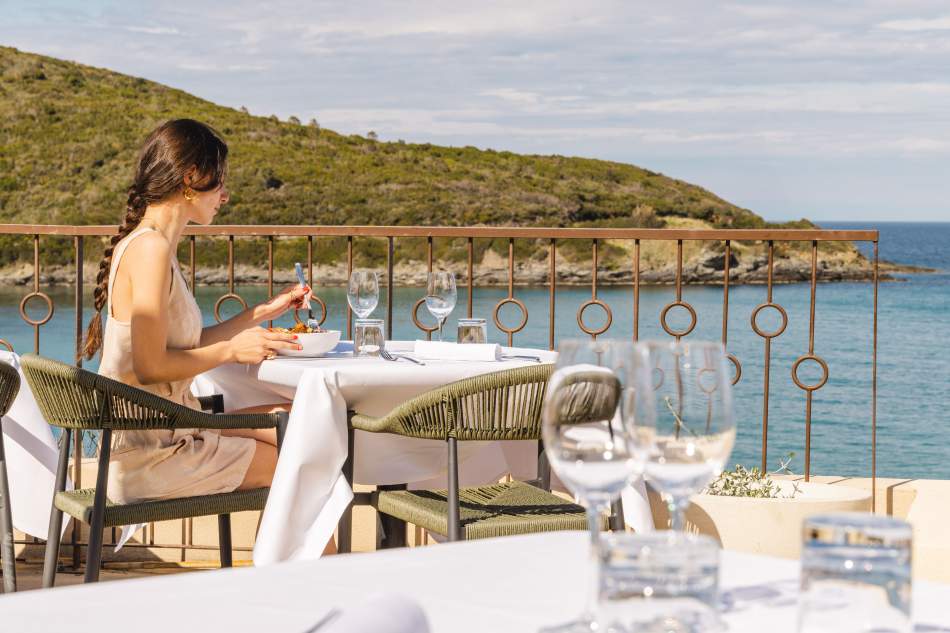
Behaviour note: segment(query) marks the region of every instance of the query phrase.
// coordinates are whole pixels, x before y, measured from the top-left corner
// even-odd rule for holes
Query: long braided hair
[[[159,203],[183,192],[187,175],[194,174],[190,188],[199,191],[213,190],[223,183],[227,165],[228,147],[210,126],[191,119],[177,119],[164,123],[149,134],[140,152],[133,183],[129,188],[126,212],[118,232],[112,237],[100,263],[96,286],[93,292],[95,313],[88,327],[81,355],[90,360],[102,347],[103,339],[102,310],[107,305],[109,280],[113,253],[118,243],[138,227],[149,205]]]

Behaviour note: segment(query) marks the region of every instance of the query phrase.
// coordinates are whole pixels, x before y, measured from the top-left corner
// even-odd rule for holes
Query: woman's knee
[[[263,442],[257,440],[254,455],[239,489],[250,489],[270,486],[275,472],[277,460],[277,450],[273,445]]]

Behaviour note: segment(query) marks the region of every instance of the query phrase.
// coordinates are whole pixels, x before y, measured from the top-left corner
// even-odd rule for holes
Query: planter
[[[695,531],[717,538],[724,549],[789,558],[799,558],[801,548],[803,520],[810,515],[847,511],[870,511],[870,492],[841,485],[797,482],[799,493],[793,498],[761,498],[718,496],[702,494],[692,497],[692,503],[686,515],[689,531]],[[655,526],[662,529],[668,525],[669,516],[665,505],[654,491],[649,490]],[[794,482],[786,480],[774,480],[784,496],[792,493]]]

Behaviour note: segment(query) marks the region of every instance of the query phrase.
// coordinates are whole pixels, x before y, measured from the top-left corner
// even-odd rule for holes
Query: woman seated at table
[[[149,135],[140,153],[123,223],[102,258],[94,292],[96,314],[89,326],[83,352],[88,359],[102,349],[99,373],[190,407],[201,409],[190,389],[193,377],[222,364],[232,362],[254,364],[273,357],[278,349],[299,349],[295,335],[271,332],[256,325],[300,306],[310,289],[298,285],[217,325],[203,328],[201,314],[180,270],[175,253],[184,227],[190,222],[207,226],[228,198],[225,182],[228,148],[216,131],[195,120],[179,119],[162,124]],[[114,433],[108,488],[109,497],[117,503],[219,493],[270,486],[277,461],[275,430],[187,430],[122,431]],[[101,312],[105,309],[109,317],[103,333]],[[275,411],[278,405],[254,408],[258,411]]]

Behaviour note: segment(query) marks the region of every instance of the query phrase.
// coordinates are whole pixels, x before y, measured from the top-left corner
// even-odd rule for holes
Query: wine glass
[[[635,476],[642,472],[642,456],[636,452],[624,416],[637,409],[635,401],[640,392],[649,389],[647,382],[635,369],[639,359],[631,342],[601,339],[597,340],[567,340],[559,343],[556,369],[547,384],[542,412],[542,435],[546,455],[554,471],[586,509],[591,538],[591,565],[593,577],[586,612],[575,621],[542,630],[548,632],[597,631],[595,608],[599,581],[600,553],[600,530],[603,515]]]
[[[631,416],[633,440],[646,455],[644,477],[658,491],[669,509],[672,529],[682,531],[685,525],[685,514],[691,495],[699,492],[721,473],[735,443],[736,431],[733,407],[732,376],[723,346],[719,343],[700,341],[654,342],[637,343],[643,366],[648,370],[652,396],[638,399],[636,415]]]
[[[347,289],[347,299],[351,310],[359,319],[363,319],[370,315],[377,306],[379,298],[379,288],[378,273],[370,271],[357,270],[352,272],[349,278]]]
[[[444,323],[449,314],[453,311],[457,301],[457,291],[454,273],[450,272],[429,272],[428,276],[425,300],[427,309],[438,321],[439,341],[442,341],[442,332]]]

